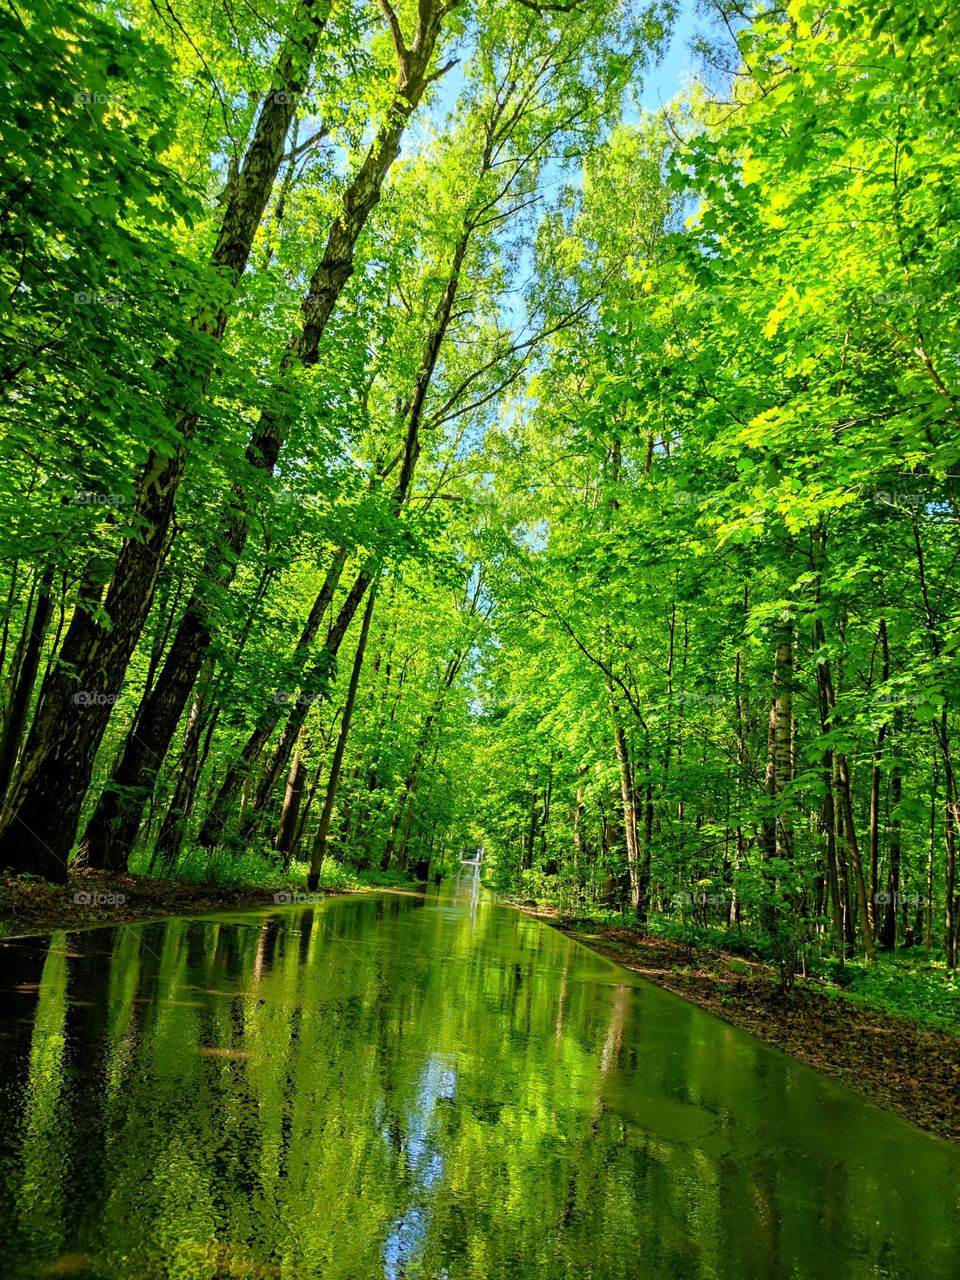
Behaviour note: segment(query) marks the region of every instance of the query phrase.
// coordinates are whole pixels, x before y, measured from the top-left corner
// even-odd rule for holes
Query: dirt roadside
[[[65,885],[57,885],[38,880],[0,878],[0,940],[40,933],[130,922],[167,916],[204,914],[217,911],[268,908],[276,905],[275,896],[285,891],[259,887],[242,886],[238,887],[159,880],[127,875],[108,875],[94,871],[72,871]],[[324,894],[336,895],[339,890],[320,890]]]

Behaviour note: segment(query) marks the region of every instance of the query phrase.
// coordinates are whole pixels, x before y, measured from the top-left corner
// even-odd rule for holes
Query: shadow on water
[[[177,919],[6,943],[0,994],[0,1199],[3,1277],[76,1276],[87,1280],[248,1277],[598,1278],[953,1278],[960,1258],[960,1152],[875,1109],[743,1033],[631,975],[522,914],[496,906],[469,867],[458,884],[209,918]]]

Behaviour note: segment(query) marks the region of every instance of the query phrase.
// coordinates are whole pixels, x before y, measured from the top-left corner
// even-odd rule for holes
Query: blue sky
[[[665,55],[661,62],[647,72],[639,99],[640,105],[647,110],[654,111],[666,104],[683,88],[695,66],[688,47],[692,36],[707,25],[696,13],[696,0],[679,0],[679,10]],[[455,103],[462,91],[464,82],[462,64],[458,64],[446,75],[435,93],[433,112],[441,118]]]
[[[682,0],[668,49],[662,62],[647,73],[640,99],[641,106],[652,111],[669,102],[684,86],[694,66],[688,47],[691,38],[697,31],[698,23],[693,0]]]

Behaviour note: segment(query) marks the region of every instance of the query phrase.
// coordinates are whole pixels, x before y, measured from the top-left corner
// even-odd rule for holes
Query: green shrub
[[[947,970],[943,962],[905,959],[902,954],[897,957],[880,957],[871,966],[848,965],[846,972],[851,977],[844,994],[847,998],[892,1015],[908,1018],[930,1028],[960,1033],[960,972]]]
[[[252,845],[245,850],[223,849],[212,853],[198,846],[188,847],[179,860],[170,878],[188,883],[271,889],[290,888],[305,889],[309,867],[306,861],[294,861],[285,870],[279,856],[268,845],[258,846]],[[411,887],[411,879],[404,872],[373,869],[357,872],[351,867],[328,857],[324,863],[320,877],[321,888],[357,891],[368,888]],[[149,852],[135,854],[130,863],[133,874],[145,874],[149,863]]]

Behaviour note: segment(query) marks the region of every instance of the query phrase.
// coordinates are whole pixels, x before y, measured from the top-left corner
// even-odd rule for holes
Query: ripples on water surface
[[[960,1152],[873,1108],[745,1034],[641,981],[525,916],[470,891],[331,899],[319,906],[93,930],[2,945],[0,1056],[0,1275],[111,1280],[218,1280],[222,1277],[472,1280],[798,1277],[954,1280],[960,1276]]]

